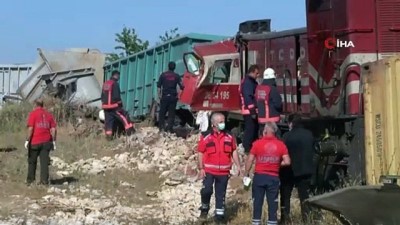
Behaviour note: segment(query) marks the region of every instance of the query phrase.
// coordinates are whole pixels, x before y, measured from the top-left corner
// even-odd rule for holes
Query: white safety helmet
[[[272,68],[269,68],[265,69],[265,70],[263,74],[263,79],[275,79],[276,77],[275,72]]]
[[[99,117],[100,121],[105,121],[105,115],[104,110],[100,110],[99,113]]]

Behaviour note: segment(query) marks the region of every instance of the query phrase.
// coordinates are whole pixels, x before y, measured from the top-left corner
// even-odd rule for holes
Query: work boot
[[[166,131],[167,133],[171,133],[171,134],[175,133],[173,128],[167,127]]]
[[[106,138],[107,141],[112,141],[113,140],[113,136],[109,135],[107,135]]]
[[[49,186],[49,182],[42,181],[38,183],[38,185],[44,187]]]
[[[25,183],[28,187],[33,185],[34,183],[34,181],[26,181]]]
[[[225,217],[222,215],[215,215],[214,218],[215,223],[218,224],[225,224]]]
[[[283,225],[292,224],[290,219],[282,218],[279,222],[280,225]]]
[[[207,218],[209,210],[210,209],[204,206],[206,205],[202,206],[198,209],[202,212],[200,212],[200,216],[199,217],[200,221],[205,221]]]
[[[207,219],[208,213],[207,211],[201,211],[199,218],[203,220]]]
[[[130,136],[135,133],[136,130],[132,127],[133,128],[129,128],[126,132],[126,136]]]

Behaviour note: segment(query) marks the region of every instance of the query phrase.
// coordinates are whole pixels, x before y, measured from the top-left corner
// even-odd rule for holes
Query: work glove
[[[251,179],[247,174],[243,179],[243,184],[245,188],[249,187],[251,183]]]
[[[25,141],[25,142],[24,146],[27,151],[29,146],[29,141]]]
[[[56,144],[54,140],[53,143],[53,150],[56,150]]]

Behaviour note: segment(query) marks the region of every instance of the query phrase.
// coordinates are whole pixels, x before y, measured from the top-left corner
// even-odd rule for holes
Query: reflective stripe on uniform
[[[215,209],[215,215],[224,215],[224,209]]]
[[[105,109],[113,109],[118,107],[121,102],[122,101],[120,101],[113,103],[112,100],[112,96],[113,86],[115,83],[115,81],[111,79],[107,81],[103,84],[102,93],[106,92],[106,102],[103,98],[102,101],[102,108]]]
[[[116,112],[118,116],[122,119],[124,126],[126,130],[133,127],[133,124],[129,122],[127,118],[122,114],[120,112]]]
[[[202,203],[201,206],[202,209],[209,209],[209,204]]]
[[[205,169],[206,168],[221,169],[230,169],[231,167],[231,165],[230,164],[222,165],[208,164],[204,164]]]
[[[102,105],[102,109],[113,109],[118,107],[120,105],[117,103],[113,104],[104,104]]]
[[[259,123],[275,122],[276,123],[280,121],[280,117],[278,116],[279,117],[264,118],[258,118]]]

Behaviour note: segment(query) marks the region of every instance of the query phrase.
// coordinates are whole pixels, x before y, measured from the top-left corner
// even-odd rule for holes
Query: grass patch
[[[86,174],[82,174],[76,175],[80,182],[87,184],[89,184],[92,189],[99,190],[106,196],[115,197],[120,200],[121,204],[128,206],[137,205],[146,205],[154,203],[152,199],[146,195],[146,191],[159,191],[162,180],[158,179],[159,174],[151,173],[134,173],[130,171],[121,169],[114,169],[101,174],[95,176]],[[128,184],[134,185],[129,187]],[[122,185],[126,182],[126,186]]]
[[[26,130],[26,120],[29,113],[32,109],[32,105],[25,103],[16,104],[6,103],[0,111],[0,135],[7,135],[14,132],[18,132]]]

